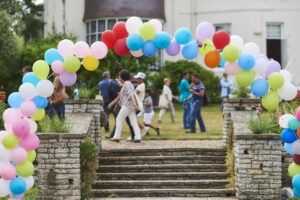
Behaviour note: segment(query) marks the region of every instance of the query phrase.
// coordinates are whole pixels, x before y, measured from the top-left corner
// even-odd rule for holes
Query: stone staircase
[[[124,149],[104,150],[100,153],[98,175],[98,180],[93,186],[93,191],[94,199],[100,198],[135,197],[230,197],[234,195],[234,191],[225,187],[229,183],[226,179],[229,175],[226,171],[225,158],[226,160],[226,153],[224,149],[185,148],[183,149]]]

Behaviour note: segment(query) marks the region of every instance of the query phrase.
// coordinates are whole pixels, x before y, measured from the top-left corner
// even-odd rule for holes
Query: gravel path
[[[106,150],[113,149],[151,149],[155,148],[159,149],[164,148],[223,148],[223,144],[222,140],[145,140],[140,143],[137,143],[127,142],[123,140],[119,143],[114,142],[107,140],[102,140],[102,149]]]

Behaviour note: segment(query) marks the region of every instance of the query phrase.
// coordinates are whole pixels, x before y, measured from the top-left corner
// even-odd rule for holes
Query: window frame
[[[217,24],[213,24],[215,32],[217,31],[217,27],[219,26],[226,27],[224,26],[229,26],[229,30],[230,28],[229,32],[224,28],[219,29],[222,30],[224,30],[229,33],[230,36],[232,33],[232,23],[215,23]]]

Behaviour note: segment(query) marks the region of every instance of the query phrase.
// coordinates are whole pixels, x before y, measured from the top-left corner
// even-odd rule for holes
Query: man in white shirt
[[[228,74],[224,73],[223,76],[223,80],[222,78],[220,82],[221,92],[222,101],[221,106],[221,111],[223,111],[223,103],[225,98],[229,98],[229,94],[231,93],[231,89],[232,83],[228,78]]]

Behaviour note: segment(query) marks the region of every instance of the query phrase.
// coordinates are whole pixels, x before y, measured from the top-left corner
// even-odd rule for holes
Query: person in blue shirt
[[[179,89],[180,95],[179,102],[183,104],[183,121],[184,129],[190,129],[191,127],[190,123],[191,117],[192,100],[184,101],[184,99],[189,98],[191,94],[189,90],[190,90],[190,85],[188,81],[189,77],[189,73],[187,72],[183,72],[181,75],[179,83]]]
[[[224,73],[223,75],[223,79],[221,79],[220,84],[221,94],[222,100],[221,107],[221,111],[223,111],[223,103],[225,98],[229,98],[230,92],[231,94],[231,89],[232,83],[228,78],[228,74]]]
[[[193,74],[192,76],[192,80],[193,84],[191,86],[190,92],[192,93],[189,97],[184,99],[185,103],[186,102],[192,99],[193,99],[191,115],[191,127],[190,131],[185,132],[187,133],[196,133],[196,120],[197,118],[200,128],[201,132],[206,132],[206,130],[201,114],[201,108],[204,102],[205,89],[205,85],[201,82],[198,74]]]
[[[117,94],[117,91],[116,94],[112,94],[115,92],[113,92],[114,90],[118,91],[118,89],[120,86],[119,82],[112,80],[111,81],[110,73],[108,72],[104,72],[102,76],[103,76],[103,80],[102,81],[98,83],[98,87],[101,92],[101,96],[102,94],[104,104],[103,105],[104,111],[107,115],[109,118],[109,109],[106,107],[116,98]],[[109,132],[109,123],[108,121],[104,128],[106,132]]]

